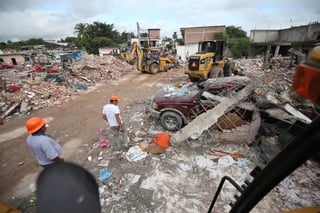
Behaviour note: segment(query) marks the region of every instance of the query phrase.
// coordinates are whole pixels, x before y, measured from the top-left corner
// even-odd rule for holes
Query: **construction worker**
[[[26,123],[27,133],[30,134],[27,138],[26,141],[36,158],[40,166],[44,168],[51,167],[54,163],[59,162],[64,162],[64,158],[62,158],[62,149],[60,145],[53,139],[47,135],[45,134],[46,128],[47,129],[45,120],[41,118],[37,117],[31,117]]]
[[[113,150],[119,150],[121,149],[121,145],[119,139],[119,133],[121,132],[123,135],[123,144],[127,149],[128,145],[129,139],[127,135],[127,132],[123,121],[120,115],[120,110],[118,106],[117,106],[119,99],[117,96],[111,96],[110,99],[110,103],[103,106],[102,117],[105,121],[107,121],[110,127],[111,132],[113,139],[113,145],[111,145]]]

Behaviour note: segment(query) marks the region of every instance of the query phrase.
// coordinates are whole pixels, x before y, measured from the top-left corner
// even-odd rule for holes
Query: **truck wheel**
[[[224,77],[227,77],[232,75],[231,62],[226,62],[223,68],[223,73]]]
[[[160,117],[160,122],[164,129],[171,131],[175,131],[180,130],[183,124],[181,116],[177,113],[172,111],[167,111],[163,113],[162,113]]]
[[[221,68],[217,66],[215,66],[212,70],[209,75],[209,78],[216,78],[223,77],[223,72],[222,68]]]
[[[155,63],[154,63],[150,65],[150,73],[155,74],[159,72],[159,65]]]

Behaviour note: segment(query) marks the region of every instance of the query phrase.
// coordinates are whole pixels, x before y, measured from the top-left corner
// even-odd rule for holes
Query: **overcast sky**
[[[161,37],[171,37],[176,31],[181,38],[180,28],[191,27],[220,25],[241,27],[249,36],[250,30],[257,29],[281,29],[308,24],[315,21],[320,21],[320,0],[314,0],[226,0],[222,1],[206,0],[133,0],[24,0],[0,0],[0,41],[9,41],[26,40],[30,38],[59,39],[74,36],[74,28],[77,23],[87,23],[91,24],[96,21],[114,25],[114,28],[120,32],[132,32],[137,36],[137,21],[141,29],[158,28],[161,30]]]

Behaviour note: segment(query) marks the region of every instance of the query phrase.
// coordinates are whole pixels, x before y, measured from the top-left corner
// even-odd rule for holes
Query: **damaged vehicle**
[[[224,77],[226,78],[212,79],[199,83],[187,82],[189,83],[179,84],[165,88],[157,92],[154,97],[150,109],[152,117],[159,119],[161,124],[166,130],[173,131],[177,131],[199,115],[213,108],[223,100],[235,94],[243,88],[250,80],[245,77]]]

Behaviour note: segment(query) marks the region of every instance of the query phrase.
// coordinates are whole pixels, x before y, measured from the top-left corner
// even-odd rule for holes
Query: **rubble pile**
[[[101,57],[93,55],[89,55],[82,60],[73,62],[69,64],[58,64],[42,66],[38,65],[25,67],[25,68],[0,70],[0,87],[1,91],[0,98],[0,104],[1,120],[14,113],[27,113],[45,107],[61,104],[70,100],[71,97],[79,94],[79,90],[86,90],[90,87],[103,80],[111,81],[119,79],[123,73],[136,69],[130,65],[111,56],[105,56]]]
[[[268,106],[273,105],[277,105],[279,108],[287,103],[289,103],[294,106],[304,105],[308,107],[313,104],[296,93],[292,92],[291,87],[292,81],[295,73],[295,69],[289,69],[290,60],[286,57],[277,57],[271,59],[270,66],[266,66],[262,59],[244,59],[236,61],[236,65],[242,75],[246,76],[253,80],[256,84],[255,89],[255,95],[257,102],[256,104],[261,107],[263,105]]]
[[[250,84],[245,82],[246,90],[240,94],[238,90],[233,98],[219,94],[208,96],[220,100],[220,106],[213,108],[219,111],[209,114],[211,119],[203,113],[204,119],[195,123],[205,131],[192,134],[196,129],[194,125],[190,127],[179,143],[173,140],[170,141],[171,145],[159,151],[146,149],[154,145],[153,138],[159,133],[165,132],[159,120],[152,118],[147,110],[153,98],[148,97],[128,103],[121,111],[126,124],[130,140],[129,147],[118,152],[111,151],[109,145],[112,139],[110,129],[104,125],[99,128],[92,143],[81,144],[78,150],[82,165],[95,176],[99,186],[100,203],[103,212],[139,212],[166,212],[170,211],[191,212],[206,212],[221,180],[226,174],[240,184],[248,180],[249,174],[256,166],[263,167],[281,150],[278,137],[281,131],[298,120],[307,123],[316,116],[311,109],[313,104],[289,90],[295,70],[288,68],[286,59],[277,58],[270,62],[271,66],[267,66],[259,59],[238,60],[237,65],[241,70],[241,74],[250,78]],[[13,93],[3,89],[1,103],[8,103],[4,114],[10,114],[10,109],[24,106],[27,111],[64,102],[84,88],[102,80],[116,80],[125,72],[132,71],[132,66],[108,56],[104,57],[87,56],[84,60],[73,62],[63,69],[58,66],[52,68],[58,72],[34,75],[19,77],[21,82]],[[318,180],[319,175],[318,166],[314,161],[308,161],[276,186],[252,211],[261,213],[270,212],[270,205],[275,212],[309,206],[318,206],[320,198]],[[220,195],[215,208],[222,212],[229,212],[237,190],[227,184]],[[180,83],[185,79],[175,73],[173,78],[160,79],[164,86]],[[172,140],[176,134],[183,134],[183,129],[176,132],[169,132]],[[220,78],[208,80],[221,81],[225,81]],[[204,125],[204,120],[208,120],[208,125]],[[240,109],[231,111],[236,106]],[[277,115],[276,110],[283,110]],[[233,76],[238,80],[244,78]],[[212,122],[213,116],[216,121]]]

